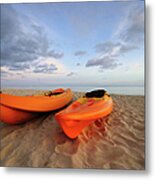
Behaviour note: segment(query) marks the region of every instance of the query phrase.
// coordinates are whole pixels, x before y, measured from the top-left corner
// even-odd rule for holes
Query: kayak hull
[[[25,122],[29,120],[31,120],[39,115],[39,114],[35,112],[31,112],[20,110],[15,109],[7,107],[7,106],[0,105],[0,112],[1,110],[0,117],[0,121],[8,124],[17,124]]]
[[[106,98],[98,98],[96,101],[96,98],[84,98],[76,101],[69,106],[65,109],[59,112],[55,115],[55,118],[58,122],[62,128],[64,132],[68,137],[72,139],[77,137],[85,127],[90,125],[91,124],[95,121],[101,118],[105,117],[111,113],[113,108],[113,102],[111,97],[110,96],[106,96]],[[81,101],[84,101],[84,103],[81,103]]]

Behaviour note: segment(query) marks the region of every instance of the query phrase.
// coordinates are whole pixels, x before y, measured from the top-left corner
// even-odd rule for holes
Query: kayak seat
[[[84,97],[91,98],[100,98],[104,96],[106,93],[108,95],[106,90],[102,89],[97,89],[99,90],[90,91],[92,92],[87,92]],[[110,95],[109,94],[109,96],[110,96]]]

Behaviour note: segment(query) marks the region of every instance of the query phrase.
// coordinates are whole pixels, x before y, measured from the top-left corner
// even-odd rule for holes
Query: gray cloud
[[[6,78],[12,75],[12,73],[2,69],[0,71],[0,77],[3,78],[1,79]]]
[[[73,72],[71,72],[66,75],[69,76],[69,77],[75,75],[75,73]]]
[[[96,44],[95,48],[96,52],[100,54],[100,57],[91,59],[86,63],[86,67],[94,66],[98,66],[102,69],[113,69],[121,65],[121,63],[119,63],[119,57],[131,51],[138,49],[143,38],[144,30],[144,14],[143,10],[138,7],[135,9],[130,10],[130,11],[127,17],[125,17],[124,26],[121,26],[124,28],[119,29],[119,36],[120,40],[118,41],[108,41],[101,43]]]
[[[108,41],[106,42],[97,44],[95,47],[97,53],[98,52],[104,54],[104,53],[108,53],[113,56],[119,56],[130,51],[137,49],[137,46],[129,44],[119,43],[121,42],[114,42]]]
[[[1,5],[1,66],[5,66],[14,71],[19,69],[24,70],[29,68],[22,64],[27,64],[32,62],[40,57],[50,57],[59,58],[63,57],[63,53],[61,52],[56,52],[55,50],[51,49],[51,45],[48,40],[44,30],[41,26],[34,24],[27,16],[26,25],[22,20],[20,15],[13,9],[11,5]]]
[[[24,64],[12,64],[11,68],[10,66],[9,69],[11,71],[22,71],[28,69],[30,69],[30,66],[28,64],[22,63]]]
[[[94,66],[98,66],[102,69],[113,69],[121,65],[121,63],[119,63],[119,57],[131,51],[135,50],[139,48],[143,40],[144,36],[144,10],[141,8],[137,7],[130,9],[130,10],[128,14],[124,19],[125,20],[121,22],[120,27],[118,27],[117,36],[119,37],[119,41],[114,41],[116,42],[109,41],[101,43],[96,44],[95,48],[96,52],[100,54],[100,57],[95,58],[91,59],[86,63],[86,67]]]
[[[32,71],[35,73],[47,73],[47,74],[55,72],[58,68],[53,64],[49,65],[45,64],[40,65],[36,66],[34,70]]]
[[[120,55],[128,52],[134,50],[138,49],[139,48],[135,45],[125,44],[127,45],[123,44],[125,45],[121,45],[119,51]]]
[[[113,69],[120,65],[121,64],[117,62],[117,59],[111,58],[107,56],[100,58],[96,58],[88,60],[87,65],[86,63],[86,67],[97,66],[98,66],[102,69]]]
[[[118,42],[114,42],[108,41],[104,43],[100,43],[95,46],[96,52],[98,52],[100,53],[102,57],[99,57],[88,60],[87,64],[86,62],[86,67],[94,66],[98,66],[102,69],[113,69],[118,67],[118,66],[122,65],[119,61],[118,57],[119,57],[124,54],[133,50],[137,49],[137,47],[135,45],[125,44]]]
[[[60,54],[60,52],[56,52],[53,50],[51,50],[48,54],[48,56],[51,56],[55,58],[59,58],[58,59],[63,57],[64,55],[65,54],[61,52]]]
[[[106,41],[108,42],[100,43],[99,43],[95,46],[96,52],[108,53],[112,51],[114,47],[119,47],[120,45],[120,43],[114,43],[110,41]]]
[[[85,51],[77,51],[73,54],[76,56],[82,56],[88,53]]]
[[[13,33],[14,34],[19,33],[20,25],[19,26],[19,21],[17,13],[10,7],[12,6],[6,5],[1,5],[1,38],[3,41],[1,42],[5,41],[5,42],[10,40],[10,36],[11,38]]]
[[[78,63],[75,65],[79,66],[82,64]]]
[[[121,34],[119,34],[121,39],[126,42],[134,43],[138,44],[143,41],[144,41],[144,9],[139,7],[134,7],[136,8],[132,8],[129,12],[128,15],[125,19],[124,27],[119,33]]]

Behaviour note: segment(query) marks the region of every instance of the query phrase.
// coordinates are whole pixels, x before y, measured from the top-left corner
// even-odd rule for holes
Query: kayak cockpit
[[[102,89],[97,89],[99,90],[94,90],[90,92],[87,92],[84,97],[89,98],[101,98],[105,96],[106,95],[110,96],[106,90]]]

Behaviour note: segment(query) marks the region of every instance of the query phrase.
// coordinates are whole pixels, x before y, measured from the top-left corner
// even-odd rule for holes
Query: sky
[[[110,85],[119,86],[144,86],[144,2],[139,0],[132,0],[130,1],[83,2],[53,3],[37,3],[5,4],[1,5],[1,82],[2,86],[31,86],[36,85],[43,86],[52,85],[85,86],[89,85],[94,86]]]

